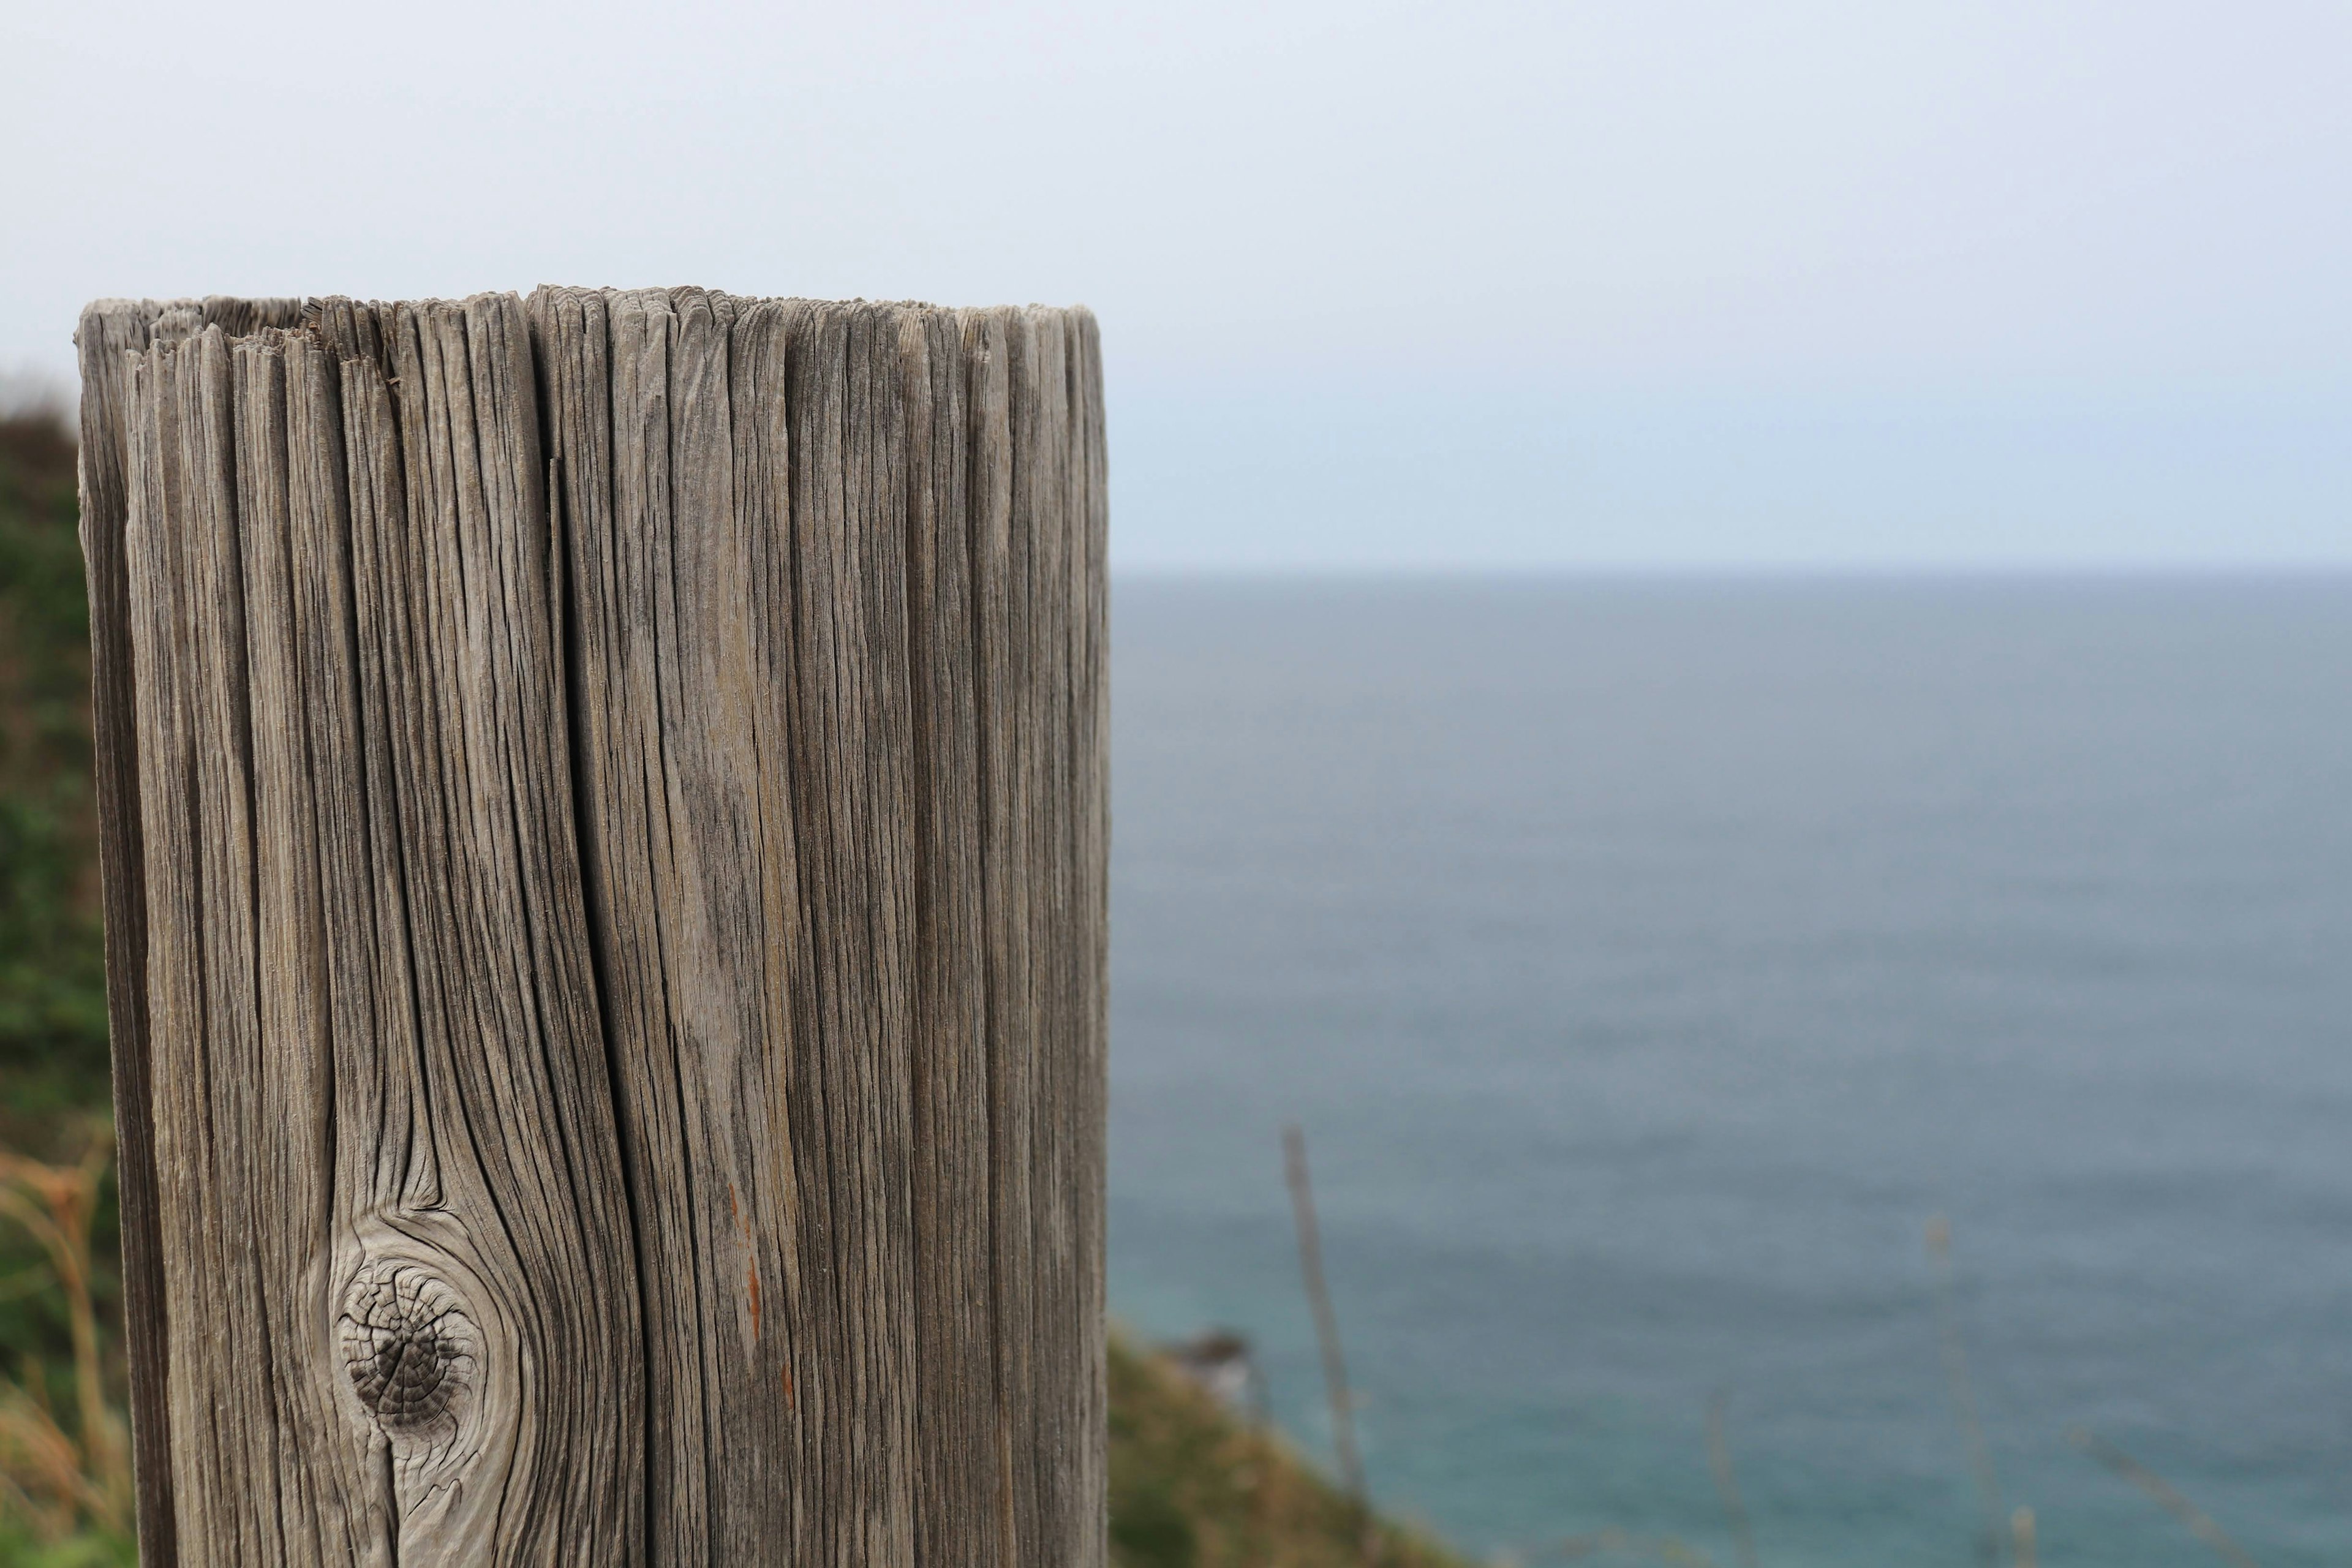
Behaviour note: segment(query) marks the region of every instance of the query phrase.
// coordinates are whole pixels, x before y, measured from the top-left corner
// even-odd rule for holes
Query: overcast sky
[[[1111,397],[1115,559],[1126,568],[2352,565],[2352,4],[1627,0],[1613,4],[1138,4],[519,5],[0,4],[0,368],[68,375],[76,310],[96,295],[334,292],[401,298],[556,283],[702,283],[743,292],[1090,303],[1103,319]]]

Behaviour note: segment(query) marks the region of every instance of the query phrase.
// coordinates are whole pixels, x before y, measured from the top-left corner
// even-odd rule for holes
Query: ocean
[[[1975,1564],[1988,1516],[1954,1406],[1926,1229],[1948,1221],[1951,1316],[1992,1459],[1999,1514],[2031,1506],[2045,1565],[2213,1563],[2182,1524],[2066,1439],[2084,1426],[2178,1487],[2267,1568],[2352,1562],[2352,578],[1989,578],[1121,579],[1115,584],[1109,1300],[1130,1331],[1160,1340],[1226,1325],[1252,1340],[1279,1425],[1327,1463],[1332,1441],[1283,1179],[1281,1125],[1307,1135],[1328,1268],[1375,1500],[1480,1554],[1541,1562],[1546,1547],[1612,1527],[1738,1563],[1708,1461],[1706,1412],[1717,1395],[1761,1564]]]

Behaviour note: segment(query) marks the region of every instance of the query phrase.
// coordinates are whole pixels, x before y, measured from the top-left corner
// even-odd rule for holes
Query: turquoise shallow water
[[[2206,1549],[2062,1438],[2084,1422],[2170,1478],[2271,1567],[2352,1562],[2352,579],[2308,581],[1120,582],[1116,592],[1111,1291],[1115,1311],[1156,1335],[1230,1323],[1259,1344],[1278,1417],[1315,1451],[1329,1440],[1282,1187],[1278,1125],[1295,1117],[1310,1135],[1330,1269],[1377,1493],[1483,1552],[1617,1525],[1733,1558],[1705,1459],[1704,1410],[1718,1388],[1765,1564],[1969,1564],[1979,1515],[1945,1387],[1921,1227],[1950,1216],[1963,1329],[2005,1504],[2036,1508],[2045,1564],[2200,1564]]]

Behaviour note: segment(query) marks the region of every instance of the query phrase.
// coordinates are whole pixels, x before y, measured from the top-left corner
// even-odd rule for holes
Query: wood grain
[[[109,900],[142,1533],[149,1560],[246,1563],[543,1562],[1102,1564],[1105,1560],[1102,1201],[1107,795],[1103,450],[1098,339],[1086,312],[746,300],[704,290],[549,290],[453,302],[100,305],[85,316],[85,534],[92,568]]]
[[[131,356],[158,336],[179,338],[214,320],[234,319],[244,331],[298,321],[299,300],[100,300],[85,310],[75,335],[84,390],[80,419],[80,526],[90,605],[95,766],[121,1203],[125,1312],[131,1377],[138,1524],[145,1562],[166,1568],[175,1562],[168,1457],[169,1422],[163,1396],[166,1355],[152,1098],[146,976],[147,933],[133,662],[124,533],[128,513],[128,407]]]

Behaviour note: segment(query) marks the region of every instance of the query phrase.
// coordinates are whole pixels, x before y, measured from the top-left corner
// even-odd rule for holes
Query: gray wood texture
[[[168,1466],[169,1417],[163,1403],[165,1339],[145,978],[147,942],[137,732],[131,698],[133,672],[123,534],[127,520],[127,403],[131,356],[156,340],[175,341],[213,322],[241,332],[299,320],[299,300],[104,300],[87,309],[75,336],[84,389],[80,416],[80,526],[90,601],[95,769],[119,1159],[124,1300],[131,1387],[138,1531],[150,1562],[171,1563],[175,1552]]]
[[[1102,1242],[1107,834],[1106,513],[1098,341],[1087,312],[745,300],[701,290],[549,290],[446,302],[101,303],[84,316],[85,531],[91,572],[142,1546],[149,1563],[1102,1563],[1105,1560]]]

